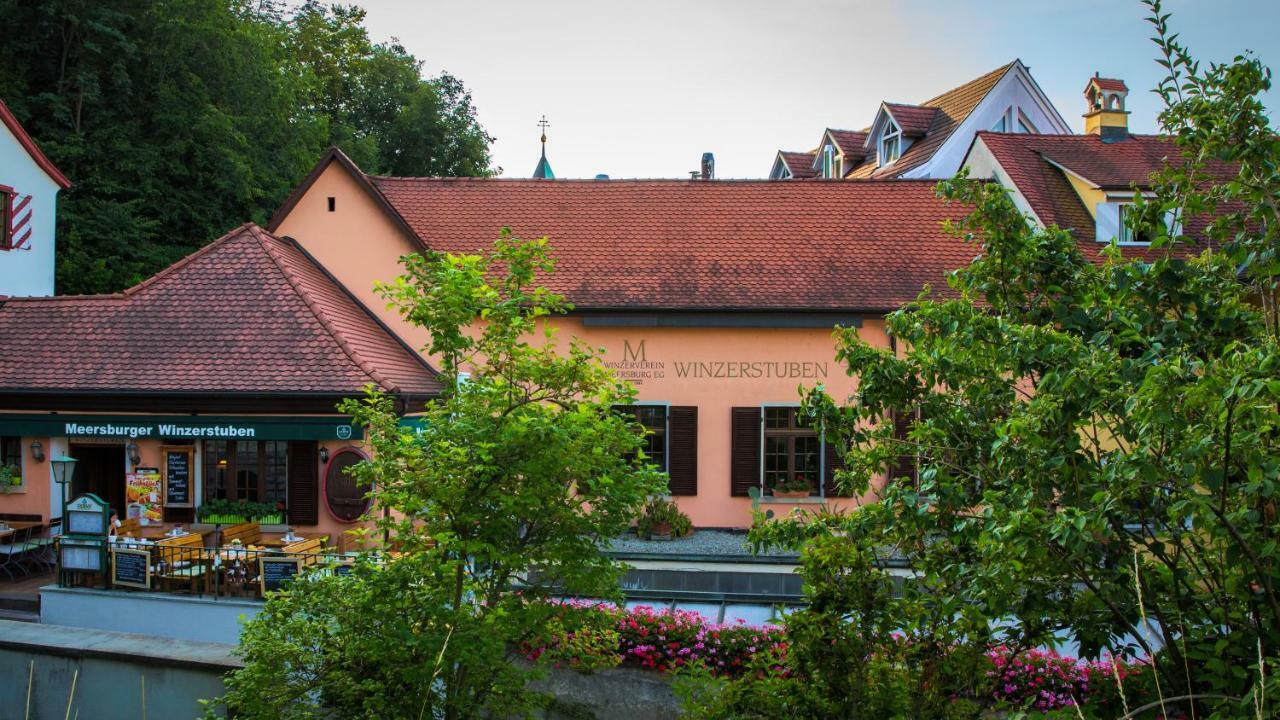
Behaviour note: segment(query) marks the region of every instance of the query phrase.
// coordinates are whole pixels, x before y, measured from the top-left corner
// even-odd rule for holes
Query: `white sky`
[[[548,156],[557,177],[688,177],[705,150],[715,152],[717,177],[765,177],[777,149],[811,150],[825,127],[856,129],[869,124],[880,100],[917,103],[1019,57],[1069,122],[1081,130],[1082,88],[1093,71],[1124,79],[1130,87],[1131,127],[1140,133],[1154,131],[1159,100],[1148,92],[1160,77],[1144,7],[1136,0],[968,0],[843,0],[631,0],[470,0],[352,0],[368,10],[367,25],[376,41],[396,37],[435,74],[444,69],[459,77],[472,92],[482,123],[495,139],[492,155],[506,176],[528,177],[539,157],[537,120],[544,113],[550,122]],[[1229,61],[1239,50],[1252,49],[1270,66],[1280,65],[1280,0],[1166,0],[1173,27],[1201,60]],[[1280,92],[1271,90],[1266,105],[1276,108]]]

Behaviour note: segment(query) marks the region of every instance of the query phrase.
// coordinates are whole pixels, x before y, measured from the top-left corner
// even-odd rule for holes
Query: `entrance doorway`
[[[121,445],[73,445],[70,453],[77,461],[76,468],[68,500],[86,492],[93,493],[107,502],[112,509],[117,511],[121,518],[125,518],[125,448]]]

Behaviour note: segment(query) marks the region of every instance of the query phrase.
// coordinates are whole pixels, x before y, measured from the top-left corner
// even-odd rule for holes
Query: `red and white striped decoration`
[[[26,195],[14,194],[9,196],[12,206],[9,214],[10,226],[8,236],[10,249],[21,249],[30,240],[32,233],[32,195]]]

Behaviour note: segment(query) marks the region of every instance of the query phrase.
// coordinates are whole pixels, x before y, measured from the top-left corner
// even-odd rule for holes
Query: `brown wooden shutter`
[[[825,456],[824,479],[824,492],[826,497],[849,497],[850,495],[842,489],[837,487],[835,480],[836,471],[844,468],[844,463],[835,444],[827,442],[824,449]]]
[[[905,478],[907,482],[914,484],[918,481],[918,464],[916,452],[905,451],[897,457],[890,468],[889,481],[899,481]],[[894,427],[893,432],[894,439],[905,442],[915,420],[916,414],[912,411],[894,411],[893,416]]]
[[[760,488],[761,409],[757,407],[733,407],[732,412],[731,449],[731,496],[748,496],[751,488]]]
[[[691,496],[697,494],[697,406],[679,406],[669,408],[667,441],[668,445],[668,457],[669,491],[671,495],[686,495]]]
[[[292,525],[314,525],[318,523],[319,490],[318,473],[318,452],[317,443],[313,441],[290,441],[288,446],[287,471],[287,510],[288,522]]]

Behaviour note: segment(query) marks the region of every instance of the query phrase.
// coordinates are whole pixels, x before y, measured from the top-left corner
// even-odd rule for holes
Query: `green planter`
[[[227,513],[212,513],[207,515],[203,514],[198,516],[198,521],[202,523],[211,524],[231,525],[257,521],[260,524],[284,524],[283,515],[278,513],[254,518],[246,515]]]

